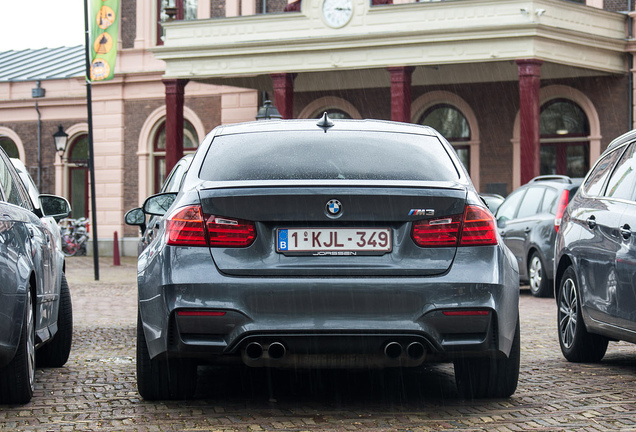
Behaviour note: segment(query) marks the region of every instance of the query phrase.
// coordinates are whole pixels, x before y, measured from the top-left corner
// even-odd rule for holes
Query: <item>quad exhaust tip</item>
[[[423,345],[419,342],[412,342],[408,344],[405,351],[407,356],[413,360],[420,360],[426,355],[426,351]],[[402,356],[403,352],[403,348],[401,344],[394,341],[386,344],[384,349],[384,353],[388,358],[392,359],[396,359]]]
[[[402,354],[402,346],[397,342],[389,342],[385,347],[384,352],[387,357],[392,359],[396,359],[400,357]]]
[[[425,354],[425,349],[423,345],[419,342],[411,342],[407,347],[406,352],[408,356],[412,359],[417,360],[419,360],[423,358]]]
[[[247,345],[245,349],[245,353],[247,357],[253,360],[257,360],[261,358],[263,354],[263,348],[261,344],[256,342],[252,342]]]
[[[257,342],[251,342],[246,346],[245,350],[245,354],[249,359],[254,360],[258,360],[262,358],[265,353],[263,346]],[[272,342],[267,348],[267,354],[270,359],[277,360],[283,358],[286,354],[286,349],[284,345],[280,342]]]
[[[269,345],[269,346],[267,351],[270,358],[273,359],[279,359],[283,358],[286,354],[286,349],[284,345],[282,343],[278,342],[274,342]]]

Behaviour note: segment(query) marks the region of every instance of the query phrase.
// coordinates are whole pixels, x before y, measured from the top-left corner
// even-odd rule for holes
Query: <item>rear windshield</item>
[[[379,132],[322,131],[306,131],[251,133],[220,136],[214,139],[200,171],[200,179],[218,181],[263,180],[322,180],[326,179],[443,181],[458,180],[459,174],[442,143],[435,137],[410,134]]]

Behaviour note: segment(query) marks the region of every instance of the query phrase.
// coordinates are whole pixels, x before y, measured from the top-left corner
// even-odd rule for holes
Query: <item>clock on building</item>
[[[353,0],[323,0],[322,9],[323,18],[326,24],[334,28],[340,28],[347,24],[353,15]]]

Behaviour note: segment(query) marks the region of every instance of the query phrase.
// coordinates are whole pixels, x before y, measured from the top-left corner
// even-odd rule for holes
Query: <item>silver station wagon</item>
[[[198,365],[237,363],[255,367],[311,369],[316,368],[416,368],[427,362],[454,362],[458,391],[464,397],[507,397],[516,391],[520,362],[519,278],[516,260],[502,242],[493,217],[480,198],[451,145],[436,131],[424,126],[373,120],[330,120],[326,114],[319,120],[272,120],[216,127],[205,139],[197,151],[179,193],[161,193],[147,199],[142,209],[146,215],[159,216],[156,236],[138,257],[139,309],[137,359],[138,390],[145,399],[178,399],[195,395]]]

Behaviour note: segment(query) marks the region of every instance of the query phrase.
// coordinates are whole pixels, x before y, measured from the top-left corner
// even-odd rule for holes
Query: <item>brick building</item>
[[[480,191],[506,194],[537,174],[583,175],[612,138],[634,127],[632,0],[420,0],[343,0],[330,10],[332,0],[306,0],[289,3],[283,0],[121,0],[121,34],[115,80],[93,85],[93,107],[97,205],[100,245],[105,251],[112,247],[112,231],[123,233],[124,253],[135,254],[136,230],[123,224],[123,214],[157,189],[172,160],[180,155],[175,142],[183,131],[185,151],[195,151],[198,140],[218,124],[252,120],[265,95],[272,98],[285,118],[312,118],[325,111],[342,118],[377,118],[428,124],[437,128],[453,143]],[[76,162],[83,158],[87,125],[83,75],[4,77],[0,70],[0,145],[10,140],[33,173],[42,172],[42,191],[59,193],[72,199],[78,215],[88,212],[86,169]],[[60,123],[71,138],[64,160],[55,155],[51,137]],[[31,92],[39,79],[47,95],[38,101],[41,146],[37,145],[38,115]],[[183,110],[184,124],[166,108]]]

